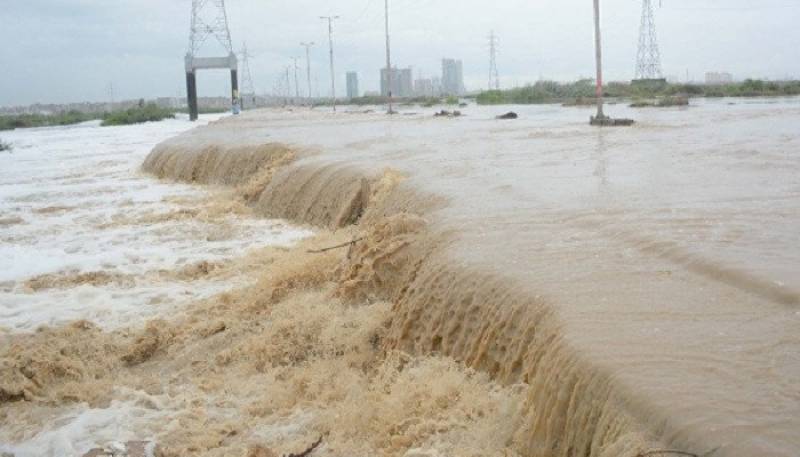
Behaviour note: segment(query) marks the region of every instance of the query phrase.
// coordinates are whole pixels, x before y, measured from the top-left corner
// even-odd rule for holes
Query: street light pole
[[[597,119],[601,119],[605,118],[603,110],[603,84],[602,61],[601,33],[600,28],[600,9],[599,0],[594,0],[594,14],[595,36],[596,60],[596,83]]]
[[[334,52],[333,43],[333,21],[339,18],[339,16],[320,16],[320,18],[328,21],[329,40],[330,52],[330,60],[331,82],[331,90],[333,107],[333,111],[336,112],[336,104],[335,81]]]
[[[307,79],[308,89],[308,97],[309,105],[311,100],[312,96],[311,73],[310,60],[310,48],[316,44],[314,42],[306,43],[305,42],[300,44],[306,48]]]
[[[389,0],[385,0],[385,24],[386,46],[386,58],[387,80],[388,108],[388,114],[393,114],[393,103],[392,96],[393,98],[392,87],[393,77],[391,63],[390,44],[389,21]]]

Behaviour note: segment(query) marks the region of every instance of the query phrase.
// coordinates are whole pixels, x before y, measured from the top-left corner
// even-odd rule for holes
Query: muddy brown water
[[[267,111],[247,113],[195,131],[167,143],[174,150],[208,147],[251,148],[273,141],[301,150],[299,162],[274,181],[292,190],[269,201],[284,206],[287,218],[333,221],[314,212],[315,198],[359,190],[350,174],[375,174],[388,167],[406,174],[405,188],[446,202],[425,213],[436,230],[452,236],[444,255],[421,263],[395,319],[395,342],[404,349],[445,352],[506,382],[530,383],[527,455],[625,455],[639,435],[667,447],[716,456],[800,455],[800,221],[800,99],[699,101],[687,109],[645,110],[611,107],[612,114],[638,119],[633,128],[608,130],[588,127],[589,111],[551,106],[513,108],[521,119],[504,122],[493,117],[509,109],[469,107],[459,119],[436,119],[429,113],[389,118],[381,114]],[[404,210],[425,206],[425,199],[405,205]]]

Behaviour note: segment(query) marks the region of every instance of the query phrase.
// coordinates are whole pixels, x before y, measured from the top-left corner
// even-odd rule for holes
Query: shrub
[[[149,122],[157,122],[166,119],[173,119],[175,116],[173,111],[169,109],[161,108],[157,105],[153,103],[146,104],[140,103],[138,107],[131,108],[124,111],[114,112],[106,115],[101,126],[111,126],[128,125]]]
[[[98,114],[88,114],[73,110],[54,114],[28,114],[8,116],[0,116],[0,130],[11,130],[19,128],[26,128],[71,125],[100,118]]]

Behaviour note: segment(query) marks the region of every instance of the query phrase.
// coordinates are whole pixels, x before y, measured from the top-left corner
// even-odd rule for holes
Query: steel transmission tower
[[[192,11],[189,49],[185,57],[185,63],[187,86],[187,98],[191,120],[196,120],[198,116],[197,93],[196,71],[202,69],[229,69],[231,73],[232,102],[233,112],[237,113],[239,108],[238,61],[233,48],[225,5],[225,0],[192,0]],[[199,57],[200,52],[206,42],[210,37],[214,37],[222,47],[225,56],[207,57]]]
[[[489,76],[489,90],[500,90],[499,73],[497,66],[497,59],[498,41],[494,31],[491,31],[489,38],[490,59],[489,64],[490,69]]]
[[[190,52],[193,56],[197,56],[204,43],[209,37],[213,36],[229,54],[234,51],[230,34],[224,0],[192,0],[192,16],[190,42]]]
[[[661,66],[661,59],[658,45],[653,11],[652,0],[642,0],[642,13],[637,58],[636,79],[643,80],[654,80],[663,78]]]
[[[293,57],[294,76],[295,92],[295,96],[296,100],[300,100],[300,94],[299,83],[298,74],[299,70],[298,63],[298,57]]]
[[[250,103],[255,107],[256,103],[256,93],[249,64],[249,60],[252,56],[248,51],[246,43],[243,43],[242,49],[240,53],[242,64],[242,98],[247,97]],[[244,109],[244,102],[242,105]]]
[[[310,52],[310,48],[316,44],[313,42],[308,43],[304,42],[300,45],[305,47],[306,55],[306,62],[308,93],[309,105],[312,98],[311,67]]]

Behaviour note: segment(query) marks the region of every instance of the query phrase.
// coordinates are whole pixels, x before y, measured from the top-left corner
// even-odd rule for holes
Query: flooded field
[[[800,450],[800,157],[800,99],[700,100],[687,109],[637,110],[611,105],[609,114],[636,118],[632,129],[597,129],[588,126],[589,109],[548,106],[465,107],[461,118],[433,118],[431,109],[409,108],[391,119],[377,112],[288,110],[252,111],[181,135],[161,145],[144,161],[152,145],[189,128],[179,120],[109,133],[95,126],[14,133],[15,154],[0,158],[1,324],[9,350],[0,374],[0,450],[26,455],[57,455],[68,444],[76,455],[114,440],[146,440],[157,455],[259,455],[260,446],[284,453],[300,451],[323,436],[319,455],[489,455],[634,457],[645,451],[669,448],[711,456],[796,456]],[[143,160],[145,171],[166,178],[213,185],[205,188],[155,180],[136,171]],[[318,226],[317,234],[257,216],[275,216]],[[80,368],[60,362],[64,354],[78,353]],[[102,343],[102,356],[89,356],[90,340]],[[520,114],[518,121],[495,120],[510,109]],[[35,360],[34,376],[26,375],[24,360]],[[58,163],[44,145],[60,145]]]

